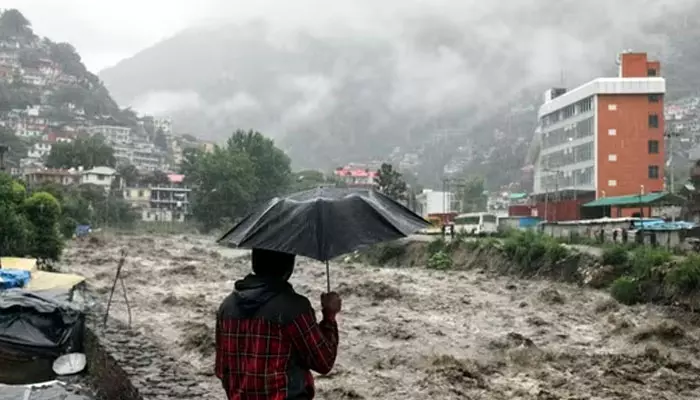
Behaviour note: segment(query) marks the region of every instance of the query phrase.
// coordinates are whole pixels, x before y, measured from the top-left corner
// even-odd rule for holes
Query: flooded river
[[[343,296],[343,311],[339,319],[341,339],[338,361],[332,374],[317,379],[318,399],[571,399],[700,399],[700,317],[655,306],[619,307],[607,293],[543,281],[526,281],[492,275],[483,271],[432,271],[419,268],[385,269],[356,264],[336,264],[331,266],[333,287]],[[72,243],[65,252],[62,268],[85,275],[95,291],[106,297],[122,247],[129,251],[125,274],[136,329],[159,340],[179,361],[190,365],[207,385],[211,399],[224,399],[223,391],[213,375],[213,331],[215,311],[221,301],[232,289],[234,281],[249,271],[249,260],[240,256],[246,252],[218,248],[209,237],[182,237],[114,236]],[[291,281],[298,292],[308,296],[315,305],[325,285],[325,269],[321,263],[300,259]],[[115,317],[126,319],[124,304],[116,294]]]

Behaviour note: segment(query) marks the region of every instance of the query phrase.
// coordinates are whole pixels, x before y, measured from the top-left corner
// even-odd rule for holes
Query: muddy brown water
[[[336,264],[332,266],[332,285],[343,297],[343,312],[339,318],[341,341],[338,359],[333,373],[317,379],[318,399],[655,399],[700,399],[700,316],[651,305],[627,307],[617,305],[607,293],[544,281],[524,281],[476,270],[440,272],[417,268],[378,268],[357,264]],[[96,239],[72,242],[63,254],[62,269],[83,274],[95,292],[106,298],[122,247],[130,251],[125,269],[135,328],[164,344],[164,349],[199,373],[213,400],[225,398],[220,385],[213,375],[213,328],[216,307],[232,288],[234,281],[249,272],[249,262],[240,251],[219,248],[207,237],[106,236]],[[314,305],[325,287],[324,267],[316,261],[298,260],[292,282],[298,292],[308,296]],[[126,309],[117,294],[113,315],[126,320]]]

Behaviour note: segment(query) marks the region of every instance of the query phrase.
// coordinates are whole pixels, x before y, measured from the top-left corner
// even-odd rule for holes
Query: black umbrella
[[[274,198],[250,214],[218,240],[219,243],[229,244],[244,248],[259,248],[301,255],[326,262],[328,291],[330,283],[328,260],[343,254],[378,243],[408,236],[431,224],[407,208],[378,191],[366,189],[318,188],[282,197]]]

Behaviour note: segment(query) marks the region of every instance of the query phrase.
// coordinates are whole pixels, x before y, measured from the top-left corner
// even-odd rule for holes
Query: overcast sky
[[[189,26],[221,20],[240,20],[264,15],[265,19],[274,21],[280,24],[326,25],[335,18],[342,18],[346,24],[351,20],[358,22],[376,20],[377,14],[397,12],[396,2],[387,2],[382,5],[365,6],[373,2],[366,0],[354,0],[344,5],[318,0],[296,0],[292,2],[284,0],[138,0],[2,0],[2,8],[17,8],[30,20],[36,33],[56,41],[67,41],[76,47],[90,70],[97,72]],[[400,2],[398,8],[404,9],[423,4],[424,0],[407,0]],[[438,7],[443,0],[430,1]]]

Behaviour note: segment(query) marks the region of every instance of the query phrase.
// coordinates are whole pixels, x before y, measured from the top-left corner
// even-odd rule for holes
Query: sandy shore
[[[339,318],[341,334],[340,354],[334,372],[317,380],[319,399],[608,399],[700,399],[700,316],[653,306],[622,307],[613,302],[606,293],[542,281],[523,281],[475,270],[442,272],[416,268],[382,269],[356,264],[332,264],[332,283],[344,299],[344,311]],[[232,289],[234,281],[249,272],[249,262],[240,251],[218,248],[209,237],[182,237],[111,236],[98,240],[73,241],[65,251],[61,269],[85,275],[94,291],[106,298],[122,248],[128,251],[125,273],[135,329],[157,338],[172,355],[198,372],[215,400],[225,397],[213,374],[213,317],[218,304]],[[325,287],[325,270],[321,263],[299,259],[292,282],[297,291],[309,297],[314,305]],[[117,292],[113,316],[126,320],[125,304]]]

